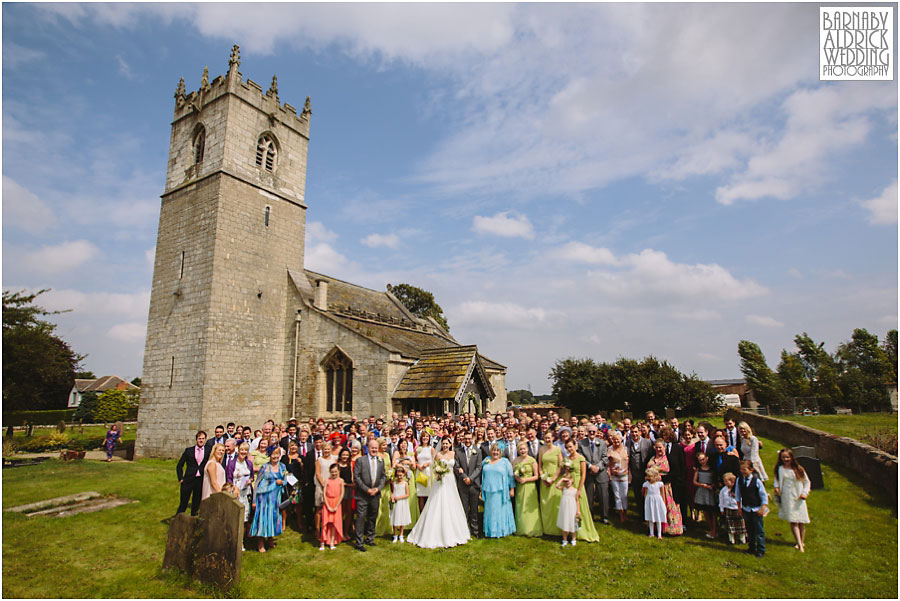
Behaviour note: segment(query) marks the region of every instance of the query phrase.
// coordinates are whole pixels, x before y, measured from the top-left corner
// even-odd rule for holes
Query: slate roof
[[[96,379],[75,379],[75,387],[78,392],[89,392],[87,391],[98,392],[118,388],[121,384],[125,384],[124,389],[138,389],[138,387],[115,375],[101,377]]]
[[[409,368],[394,393],[392,398],[399,399],[410,398],[423,399],[427,398],[438,399],[456,399],[469,376],[477,373],[490,397],[495,396],[483,369],[476,347],[473,345],[423,351],[418,362]]]

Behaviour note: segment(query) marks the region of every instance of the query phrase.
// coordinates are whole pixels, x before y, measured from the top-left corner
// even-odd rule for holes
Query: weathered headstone
[[[816,452],[814,447],[806,446],[797,446],[792,449],[795,457],[802,457],[817,458]]]
[[[227,493],[215,493],[200,503],[199,517],[191,517],[184,514],[176,514],[169,523],[163,568],[178,568],[193,578],[215,584],[223,590],[227,590],[239,584],[243,537],[243,505]]]
[[[215,493],[201,503],[199,511],[201,522],[200,552],[194,556],[194,576],[202,581],[215,583],[225,591],[239,582],[242,555],[244,506],[234,497],[227,493]]]
[[[25,432],[26,437],[31,437],[33,433],[34,424],[30,423],[31,422],[26,422],[25,426],[26,430],[26,434]]]
[[[611,413],[609,420],[610,421],[614,423],[620,421],[624,420],[624,416],[623,411],[619,410],[616,410]]]
[[[675,409],[667,408],[665,410],[666,415],[666,419],[670,419],[676,417]]]
[[[64,433],[66,429],[66,423],[64,420],[60,420],[57,425],[57,431],[60,433]]]
[[[170,520],[162,568],[176,568],[189,575],[192,575],[193,561],[200,534],[200,519],[183,513],[178,513]]]
[[[795,454],[795,458],[799,465],[805,470],[811,485],[811,489],[823,489],[824,485],[820,462],[817,458],[804,456],[798,457]]]
[[[6,437],[11,439],[14,435],[14,428],[12,424],[11,424],[7,426]]]

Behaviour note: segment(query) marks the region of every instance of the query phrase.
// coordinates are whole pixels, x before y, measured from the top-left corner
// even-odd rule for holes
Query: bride
[[[450,547],[466,543],[470,537],[466,519],[453,471],[455,461],[449,437],[444,437],[441,441],[441,451],[435,455],[435,463],[442,461],[449,469],[439,481],[436,474],[428,499],[416,524],[406,540],[422,548],[437,548]]]

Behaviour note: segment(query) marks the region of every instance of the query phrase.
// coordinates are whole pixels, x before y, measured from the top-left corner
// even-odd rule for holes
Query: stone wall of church
[[[489,381],[496,395],[489,405],[488,409],[493,413],[506,410],[507,398],[507,392],[505,384],[505,372],[486,370]]]
[[[396,375],[391,373],[390,352],[351,330],[333,321],[312,308],[307,308],[304,312],[301,324],[301,346],[297,390],[297,417],[343,417],[391,414],[390,394],[393,389],[388,382]],[[325,402],[325,373],[321,363],[336,346],[353,361],[353,380],[352,411],[327,413]],[[360,322],[360,331],[365,332],[365,324]]]

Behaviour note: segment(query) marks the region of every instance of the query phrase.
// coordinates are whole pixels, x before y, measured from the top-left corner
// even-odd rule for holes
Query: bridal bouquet
[[[438,481],[442,480],[444,475],[450,472],[450,468],[444,460],[437,459],[433,464],[433,472]]]
[[[394,477],[394,472],[393,468],[387,468],[385,472],[385,474],[387,481],[392,481]]]
[[[575,462],[571,459],[566,458],[562,462],[562,466],[569,469],[570,471],[574,469]]]

